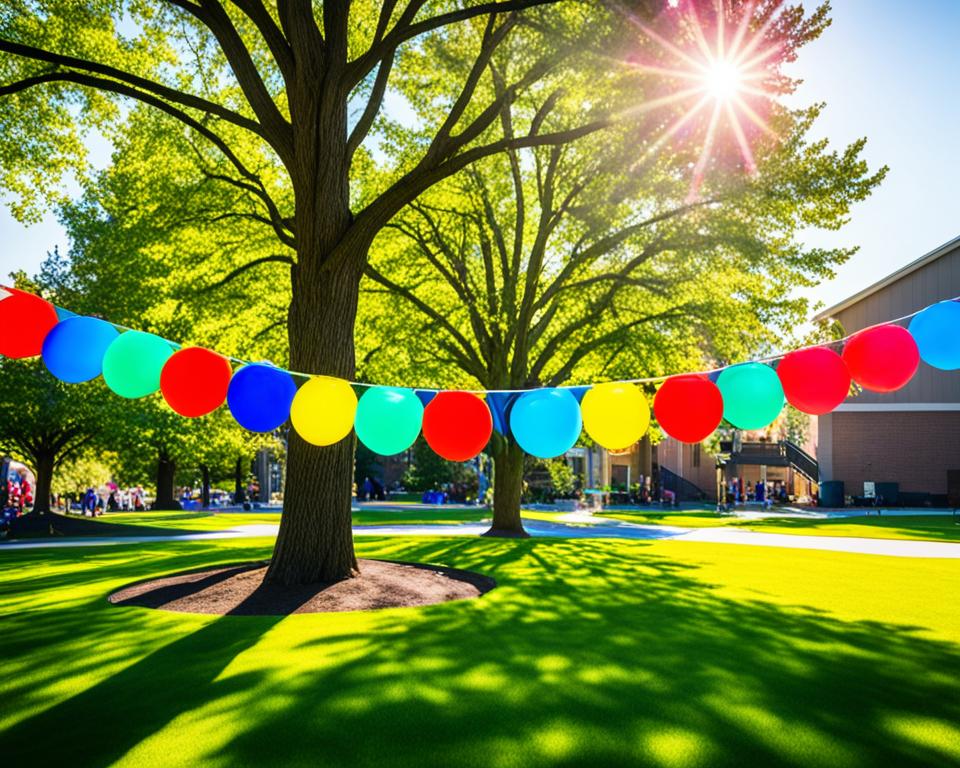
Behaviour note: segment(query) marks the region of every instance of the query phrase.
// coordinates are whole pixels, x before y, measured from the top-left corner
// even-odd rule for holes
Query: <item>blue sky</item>
[[[908,4],[898,0],[834,0],[833,23],[821,39],[805,48],[790,73],[805,80],[795,97],[796,104],[825,100],[827,107],[816,132],[840,146],[863,135],[869,138],[865,156],[874,168],[887,163],[891,170],[884,184],[868,201],[855,209],[850,224],[838,232],[807,232],[804,240],[816,246],[859,245],[862,250],[838,271],[837,278],[808,292],[827,307],[960,234],[960,154],[958,150],[960,130],[960,46],[956,45],[960,21],[960,0],[920,0]],[[51,215],[38,225],[25,227],[12,219],[5,208],[0,213],[0,277],[19,267],[34,273],[47,251],[58,245],[65,251],[68,245],[65,234]],[[109,146],[94,140],[90,151],[96,163],[108,160]]]

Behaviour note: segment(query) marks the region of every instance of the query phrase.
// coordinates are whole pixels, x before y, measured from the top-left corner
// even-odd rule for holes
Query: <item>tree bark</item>
[[[358,574],[352,534],[352,488],[355,441],[353,434],[330,446],[315,446],[305,442],[292,428],[289,436],[288,457],[283,512],[277,541],[266,580],[286,585],[338,581]],[[356,261],[351,259],[336,269],[327,269],[310,279],[310,261],[301,261],[296,270],[295,286],[288,325],[292,367],[296,370],[321,373],[353,380],[355,368],[353,328],[357,309],[360,277]]]
[[[524,456],[522,449],[511,439],[496,436],[494,446],[494,504],[492,527],[483,535],[505,537],[525,537],[529,535],[523,527],[521,516],[521,502],[523,478]]]
[[[208,465],[201,465],[202,483],[201,496],[203,509],[208,509],[210,505],[210,471]]]
[[[40,514],[50,512],[50,499],[55,456],[44,453],[35,457],[36,473],[36,487],[34,491],[34,501],[33,512]]]
[[[182,507],[174,498],[174,484],[176,464],[165,452],[161,452],[158,458],[157,471],[157,482],[156,495],[153,510],[178,510]]]

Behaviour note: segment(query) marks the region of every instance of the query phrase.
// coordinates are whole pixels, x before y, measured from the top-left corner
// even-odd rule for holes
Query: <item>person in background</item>
[[[98,496],[92,487],[89,486],[84,496],[82,508],[84,516],[89,512],[91,517],[95,518],[98,500]]]

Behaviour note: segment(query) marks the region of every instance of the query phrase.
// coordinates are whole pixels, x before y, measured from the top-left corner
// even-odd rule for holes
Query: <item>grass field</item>
[[[955,519],[950,515],[924,515],[898,516],[894,514],[825,519],[784,517],[761,519],[743,519],[711,512],[693,513],[678,512],[657,514],[645,511],[604,511],[603,516],[644,525],[668,525],[682,527],[699,527],[728,526],[764,532],[833,536],[846,536],[871,538],[908,539],[944,541],[960,541],[960,517]]]
[[[280,520],[280,511],[227,512],[217,513],[198,511],[108,513],[96,520],[126,526],[142,526],[189,531],[221,530],[238,526],[256,524],[278,524]],[[454,524],[464,522],[476,522],[490,517],[490,511],[483,507],[467,508],[440,508],[433,509],[416,508],[393,510],[370,508],[353,511],[354,525],[405,524]]]
[[[5,667],[0,683],[1,753],[5,765],[225,766],[230,765],[458,766],[713,765],[942,765],[960,762],[960,562],[659,541],[424,539],[402,538],[358,540],[361,556],[438,563],[481,571],[497,578],[499,587],[477,600],[414,609],[285,617],[195,616],[108,605],[104,597],[121,585],[167,572],[265,557],[271,548],[268,540],[177,542],[0,553],[0,641]]]

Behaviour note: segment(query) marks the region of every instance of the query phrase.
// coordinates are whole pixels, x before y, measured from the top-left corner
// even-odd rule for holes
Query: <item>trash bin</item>
[[[843,481],[825,481],[820,484],[819,506],[830,508],[840,508],[844,506],[844,485]]]

